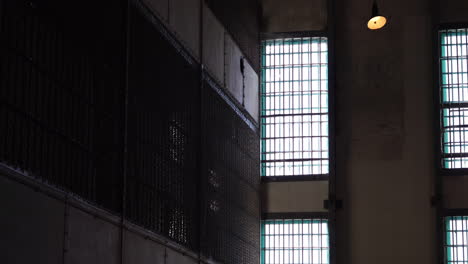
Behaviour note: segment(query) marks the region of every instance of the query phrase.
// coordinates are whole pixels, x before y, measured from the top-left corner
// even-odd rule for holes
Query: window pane
[[[327,39],[323,37],[314,37],[312,38],[294,38],[267,40],[262,43],[261,129],[261,142],[262,176],[327,175],[329,170],[328,153],[328,62]]]
[[[446,231],[445,242],[445,262],[448,264],[468,264],[468,216],[451,216],[445,218],[445,227]]]
[[[468,44],[468,38],[467,29],[448,29],[439,32],[441,46],[440,55],[440,71],[441,75],[440,84],[441,100],[442,140],[441,144],[442,162],[442,167],[447,169],[464,168],[468,168],[468,70],[468,62],[467,58]]]
[[[261,264],[295,263],[300,264],[304,263],[311,264],[329,264],[329,247],[328,224],[327,219],[279,219],[277,220],[266,220],[262,221],[261,245]]]

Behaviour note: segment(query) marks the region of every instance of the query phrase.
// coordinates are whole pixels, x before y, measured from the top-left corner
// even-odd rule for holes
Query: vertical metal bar
[[[456,37],[457,41],[456,49],[457,61],[456,59],[457,65],[457,78],[458,100],[460,102],[464,102],[463,91],[463,84],[462,59],[462,55],[461,51],[463,46],[462,41],[462,34],[460,29],[457,29],[457,33]],[[463,120],[466,109],[465,107],[460,107],[459,118],[459,122],[458,124],[460,128],[460,153],[465,153],[465,149],[466,139],[465,134],[466,128],[463,127]],[[463,168],[464,166],[465,157],[460,157],[460,167]]]
[[[296,166],[295,155],[298,150],[296,148],[296,144],[295,130],[294,128],[296,123],[294,113],[295,101],[294,103],[295,96],[293,88],[294,72],[293,61],[294,47],[295,39],[291,37],[288,51],[288,62],[289,78],[288,82],[289,86],[289,104],[288,111],[290,115],[291,123],[289,136],[292,138],[292,150],[293,148],[292,159],[295,160],[289,164],[292,168],[292,175],[296,176]],[[283,144],[283,151],[286,145],[287,144]]]
[[[285,48],[286,44],[284,39],[282,39],[281,42],[280,50],[278,50],[279,56],[279,64],[281,67],[281,77],[279,84],[279,92],[285,95],[286,94],[285,85],[286,80],[284,76],[286,75],[285,64]],[[285,139],[274,140],[279,142],[279,146],[274,147],[275,153],[275,160],[279,160],[279,155],[277,154],[281,149],[282,145],[284,150],[285,146]],[[282,97],[283,101],[281,107],[277,106],[276,105],[275,109],[281,109],[281,111],[275,111],[286,115],[286,96]],[[278,137],[282,134],[284,137],[286,130],[284,124],[286,124],[286,119],[283,115],[283,126],[277,129],[283,133],[274,136]],[[287,162],[283,161],[283,174],[287,173],[286,172],[286,163]],[[279,78],[275,76],[275,79]],[[277,174],[275,172],[275,177]],[[293,145],[291,148],[293,149]]]
[[[124,23],[123,24],[123,32],[122,36],[124,45],[123,49],[124,63],[122,70],[124,74],[123,76],[124,88],[123,96],[124,112],[124,119],[123,148],[123,165],[121,187],[121,212],[120,235],[120,263],[123,264],[125,257],[125,231],[124,226],[127,215],[127,208],[126,204],[127,198],[127,184],[128,162],[128,121],[129,103],[128,99],[129,89],[129,71],[131,44],[131,6],[131,0],[122,0],[122,6],[124,7],[123,14]]]
[[[336,66],[335,56],[336,48],[335,50],[336,30],[336,0],[329,0],[327,7],[327,24],[328,60],[328,137],[329,137],[328,141],[329,187],[329,200],[332,205],[329,209],[328,224],[329,250],[329,264],[336,264],[337,260],[336,257],[339,252],[337,250],[335,230],[336,230],[336,200],[337,192],[336,187],[337,183],[336,162],[336,108],[335,104],[336,92],[335,74]]]
[[[201,220],[202,211],[204,207],[203,204],[204,201],[202,193],[202,186],[204,183],[203,179],[204,169],[203,162],[205,153],[202,148],[204,138],[202,130],[203,126],[203,105],[205,105],[204,96],[204,55],[203,51],[204,39],[204,8],[205,0],[199,0],[200,7],[199,52],[200,61],[199,76],[199,89],[197,94],[198,98],[197,110],[199,119],[197,121],[196,133],[197,140],[197,144],[195,148],[195,153],[198,153],[196,163],[198,175],[197,180],[195,184],[196,188],[195,192],[198,202],[196,206],[196,215],[197,223],[193,225],[197,227],[196,238],[196,245],[191,245],[198,250],[198,260],[201,264],[201,253],[203,249],[202,244],[204,240],[202,237],[204,226],[206,226],[206,222]],[[195,219],[192,219],[193,222]],[[192,235],[194,235],[192,231]]]
[[[302,139],[301,140],[300,152],[302,154],[300,155],[301,161],[301,167],[300,174],[304,175],[304,138],[305,140],[304,133],[304,107],[303,103],[304,93],[304,88],[303,86],[304,82],[303,69],[304,71],[303,56],[303,46],[304,40],[301,36],[299,44],[299,52],[298,56],[300,68],[299,66],[299,76],[300,80],[299,85],[300,92],[299,103],[300,109],[299,113],[301,114],[300,117],[301,122],[300,123],[300,131],[299,135]],[[293,83],[293,88],[294,86],[294,81]]]
[[[436,161],[434,165],[435,173],[434,172],[435,183],[434,198],[436,202],[435,206],[436,208],[436,234],[437,246],[436,250],[438,263],[444,263],[444,252],[449,249],[444,245],[445,237],[444,235],[445,227],[444,221],[447,221],[442,216],[442,210],[443,204],[441,192],[442,192],[442,177],[440,173],[442,162],[445,163],[446,161],[442,159],[442,152],[444,148],[443,131],[442,106],[441,104],[443,91],[441,73],[441,49],[445,48],[442,46],[441,37],[439,30],[438,10],[439,0],[431,0],[432,26],[432,57],[433,65],[432,69],[433,77],[433,95],[434,115],[436,122],[433,122],[434,126],[434,141],[440,144],[434,144],[435,159]]]
[[[301,219],[301,261],[303,264],[304,260],[304,251],[305,247],[304,242],[304,219]],[[302,43],[301,44],[302,46]]]

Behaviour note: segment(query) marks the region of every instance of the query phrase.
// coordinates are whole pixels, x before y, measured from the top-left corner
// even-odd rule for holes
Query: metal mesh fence
[[[189,65],[147,19],[136,10],[132,10],[131,30],[130,83],[128,98],[128,153],[127,194],[127,216],[131,220],[192,248],[197,248],[198,238],[198,182],[197,151],[199,115],[198,89],[199,85],[198,70],[195,65]]]
[[[227,107],[222,97],[222,93],[216,85],[207,79],[203,91],[203,156],[202,178],[203,208],[202,224],[204,228],[202,232],[202,251],[210,257],[230,263],[254,263],[258,262],[259,253],[258,249],[259,241],[259,215],[260,211],[259,204],[259,145],[258,136],[248,125],[245,121],[240,118],[232,108]]]
[[[130,33],[128,75],[128,91],[125,85],[125,7],[110,0],[97,3],[84,0],[71,7],[58,0],[47,0],[35,2],[19,0],[2,0],[0,4],[0,121],[0,162],[39,180],[77,195],[94,204],[117,214],[124,212],[126,219],[224,263],[253,263],[258,259],[259,211],[258,189],[259,185],[259,142],[256,128],[219,88],[206,84],[201,91],[201,68],[162,24],[150,14],[140,2],[133,0],[130,11]],[[77,13],[86,14],[86,19],[66,13],[71,8]],[[102,22],[103,12],[108,19]]]
[[[3,16],[1,17],[0,104],[0,160],[10,166],[16,168],[31,176],[71,191],[116,212],[120,210],[119,201],[123,159],[122,155],[123,131],[123,109],[118,107],[122,105],[123,91],[122,81],[118,77],[121,69],[105,59],[93,57],[87,48],[92,44],[83,39],[77,39],[77,35],[82,37],[85,32],[76,30],[72,24],[67,32],[63,27],[69,21],[54,17],[55,13],[44,3],[37,5],[28,1],[2,1]]]

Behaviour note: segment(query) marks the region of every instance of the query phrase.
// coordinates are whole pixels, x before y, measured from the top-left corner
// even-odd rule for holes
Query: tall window
[[[275,39],[263,41],[262,46],[261,110],[261,176],[293,176],[324,175],[329,173],[328,133],[328,60],[327,39],[323,37],[308,37],[306,38],[297,38]]]
[[[468,263],[468,216],[450,216],[445,218],[445,264],[464,264]]]
[[[261,236],[261,264],[297,263],[312,264],[329,264],[329,247],[328,224],[327,219],[278,219],[276,220],[266,220],[262,221]]]
[[[465,28],[461,29],[450,29],[439,31],[440,41],[440,67],[441,117],[442,147],[441,151],[442,155],[442,167],[446,169],[468,168],[468,68],[467,58],[468,44],[468,29]]]

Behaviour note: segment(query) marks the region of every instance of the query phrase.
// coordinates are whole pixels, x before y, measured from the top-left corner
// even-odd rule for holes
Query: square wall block
[[[168,248],[167,249],[167,258],[165,263],[168,264],[196,264],[199,262],[198,261],[188,256],[184,255],[181,253]]]
[[[232,38],[232,37],[225,33],[225,68],[226,88],[234,97],[241,105],[243,101],[243,78],[240,67],[240,61],[243,56],[240,50]]]
[[[210,9],[205,6],[203,13],[203,63],[206,67],[209,73],[223,86],[225,86],[224,79],[224,42],[225,32],[223,27],[214,15]]]
[[[84,263],[91,264],[102,264],[100,263],[116,264],[120,263],[120,229],[115,225],[97,217],[91,215],[81,210],[71,207],[69,210],[68,235],[65,242],[68,246],[68,250],[65,255],[66,263],[71,264],[80,264]]]
[[[169,24],[178,36],[185,46],[192,54],[196,59],[199,59],[199,55],[200,25],[200,0],[170,0],[169,5]]]
[[[165,250],[164,246],[149,239],[147,239],[138,234],[129,231],[125,231],[124,240],[125,244],[124,264],[132,264],[134,263],[145,264],[166,263],[164,261],[165,254]]]
[[[254,119],[258,122],[259,120],[259,78],[257,74],[251,66],[245,60],[245,83],[244,98],[245,108]]]
[[[57,264],[62,263],[63,250],[64,246],[64,222],[65,208],[63,203],[20,183],[8,179],[0,174],[0,206],[3,212],[0,222],[1,239],[0,240],[0,262],[7,264],[14,263]]]

